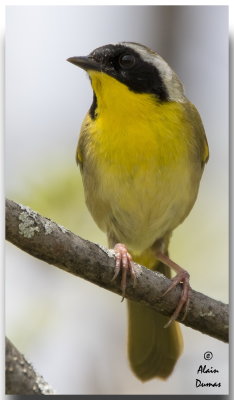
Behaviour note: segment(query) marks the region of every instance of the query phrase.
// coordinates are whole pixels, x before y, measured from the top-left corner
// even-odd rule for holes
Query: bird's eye
[[[120,55],[119,60],[119,65],[124,69],[129,69],[133,67],[135,63],[135,59],[134,55],[130,54],[125,54],[127,53]]]

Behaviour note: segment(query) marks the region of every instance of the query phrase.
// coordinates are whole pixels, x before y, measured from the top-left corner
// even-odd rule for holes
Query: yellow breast
[[[189,121],[185,119],[183,106],[179,103],[173,102],[163,103],[157,102],[152,95],[134,93],[121,83],[105,74],[94,72],[90,72],[93,88],[97,97],[97,117],[93,120],[87,115],[80,142],[82,142],[82,135],[86,136],[85,149],[79,146],[80,157],[84,158],[84,172],[83,177],[87,203],[94,218],[101,228],[105,230],[112,230],[119,240],[123,242],[136,251],[141,251],[151,245],[155,240],[174,228],[184,219],[194,203],[197,193],[201,172],[197,173],[193,158],[194,136]]]
[[[141,168],[144,168],[148,162],[152,157],[157,163],[158,167],[174,163],[176,159],[181,158],[181,154],[187,153],[188,137],[186,123],[184,119],[183,110],[180,103],[173,102],[163,103],[157,102],[153,95],[143,94],[137,94],[130,90],[123,84],[108,75],[95,72],[90,73],[92,81],[92,85],[97,96],[97,118],[90,125],[90,133],[94,136],[95,146],[95,151],[100,160],[111,159],[111,163],[114,169],[118,163],[118,171],[122,160],[125,170],[129,171],[141,158]]]

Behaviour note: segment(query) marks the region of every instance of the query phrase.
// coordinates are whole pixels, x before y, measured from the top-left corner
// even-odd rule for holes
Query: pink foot
[[[164,296],[180,283],[183,283],[183,287],[181,296],[179,302],[176,307],[176,308],[169,321],[165,326],[165,328],[169,326],[170,325],[172,321],[176,320],[180,313],[183,308],[185,308],[184,314],[182,320],[184,320],[186,316],[188,311],[189,301],[189,294],[191,287],[189,282],[190,276],[188,272],[180,267],[179,265],[175,263],[165,255],[161,253],[158,253],[157,256],[158,259],[173,269],[177,272],[176,276],[172,279],[172,282],[165,292],[163,293],[162,297]]]
[[[184,306],[185,308],[184,315],[182,319],[182,321],[184,320],[187,314],[189,303],[189,293],[191,286],[190,288],[189,279],[189,275],[187,271],[181,271],[172,279],[172,283],[164,293],[162,297],[164,296],[176,286],[180,283],[183,283],[183,287],[181,296],[176,308],[169,321],[166,325],[165,327],[168,327],[171,323],[172,321],[176,320],[180,313]]]
[[[125,245],[120,243],[117,243],[114,247],[115,255],[116,259],[115,272],[112,281],[116,279],[119,274],[121,269],[122,269],[121,289],[122,291],[122,301],[124,300],[126,287],[127,285],[127,273],[129,272],[133,280],[133,287],[135,287],[136,281],[136,274],[134,268],[134,263],[133,263],[131,255],[129,254]]]

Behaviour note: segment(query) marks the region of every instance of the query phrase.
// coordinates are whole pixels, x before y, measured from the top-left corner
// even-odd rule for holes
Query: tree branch
[[[112,282],[115,262],[113,252],[99,245],[83,239],[50,220],[36,213],[29,208],[7,200],[6,205],[6,239],[33,256],[66,271],[100,286],[117,294],[121,295],[120,282],[118,278]],[[191,290],[189,309],[185,320],[181,321],[183,313],[177,319],[183,324],[222,341],[228,342],[228,328],[229,324],[228,313],[228,305]],[[179,300],[182,288],[178,286],[165,296],[161,297],[170,284],[170,280],[161,274],[136,264],[138,278],[136,287],[134,289],[130,281],[126,293],[126,298],[148,305],[156,311],[164,315],[170,316]]]
[[[6,394],[43,394],[41,395],[56,394],[53,390],[44,380],[41,376],[37,374],[30,363],[28,363],[24,357],[15,347],[10,341],[10,340],[6,338]]]

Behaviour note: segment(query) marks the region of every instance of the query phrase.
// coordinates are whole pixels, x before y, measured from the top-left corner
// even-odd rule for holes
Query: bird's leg
[[[162,296],[164,296],[176,286],[180,283],[182,282],[183,283],[183,287],[181,297],[179,302],[174,312],[169,321],[166,325],[165,327],[168,327],[173,320],[177,319],[181,310],[185,307],[185,313],[184,311],[183,321],[185,318],[188,310],[189,302],[189,292],[191,288],[189,282],[189,280],[190,276],[188,272],[182,268],[177,264],[171,260],[168,256],[164,254],[160,251],[158,251],[156,255],[157,259],[163,263],[164,264],[171,268],[177,273],[176,275],[172,280],[172,282],[168,288],[163,294]]]
[[[129,254],[125,245],[120,243],[117,243],[114,247],[116,263],[115,266],[115,272],[112,281],[116,279],[122,269],[121,287],[122,291],[122,301],[124,300],[126,287],[127,283],[127,273],[129,272],[133,280],[133,285],[135,288],[136,280],[136,274],[134,268],[134,263],[133,263],[131,255]]]

